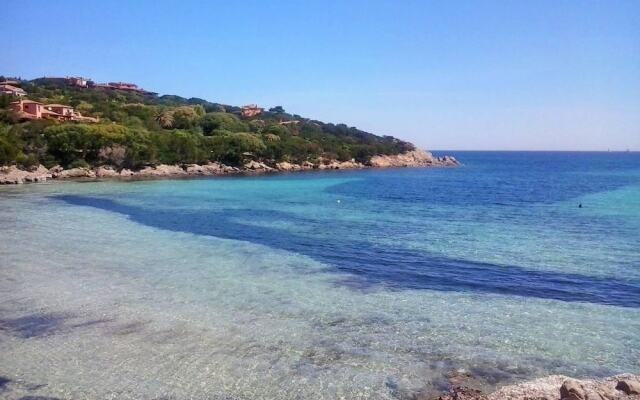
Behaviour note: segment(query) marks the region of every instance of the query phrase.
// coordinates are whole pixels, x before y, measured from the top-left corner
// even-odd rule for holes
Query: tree
[[[186,106],[182,106],[173,110],[173,127],[179,129],[188,129],[196,125],[200,118],[194,107]]]
[[[211,135],[225,133],[222,131],[233,132],[239,132],[246,131],[249,129],[247,125],[241,121],[235,115],[221,112],[215,112],[211,113],[206,113],[200,122],[204,134],[209,136]]]
[[[284,114],[285,112],[284,108],[281,106],[276,106],[271,108],[270,107],[269,112],[271,112],[277,114]]]
[[[171,129],[173,126],[174,121],[173,114],[171,111],[162,111],[158,113],[157,113],[155,117],[155,121],[163,128],[167,129]]]

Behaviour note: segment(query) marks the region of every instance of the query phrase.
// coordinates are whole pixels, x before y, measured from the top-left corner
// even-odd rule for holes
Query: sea
[[[453,378],[465,377],[486,390],[552,374],[595,378],[621,373],[640,373],[640,152],[448,152],[464,164],[456,168],[412,168],[315,172],[177,180],[65,182],[0,187],[0,398],[109,399],[426,399],[451,387]]]

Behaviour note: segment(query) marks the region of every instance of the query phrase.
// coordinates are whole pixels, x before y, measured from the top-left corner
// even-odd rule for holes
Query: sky
[[[133,82],[148,90],[235,105],[254,103],[268,107],[281,105],[289,112],[329,122],[340,122],[379,134],[394,135],[427,149],[478,150],[640,150],[640,1],[539,0],[533,1],[411,1],[296,1],[236,1],[86,0],[79,1],[3,0],[0,18],[4,49],[0,55],[0,74],[31,79],[43,76],[86,76],[98,82],[115,81]]]

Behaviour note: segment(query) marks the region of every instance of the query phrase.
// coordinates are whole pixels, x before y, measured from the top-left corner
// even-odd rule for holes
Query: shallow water
[[[463,169],[412,169],[292,174],[278,176],[142,182],[57,183],[0,188],[0,397],[48,396],[66,399],[253,398],[405,398],[446,389],[448,374],[462,367],[475,375],[487,388],[551,373],[595,376],[640,371],[640,153],[459,153]]]

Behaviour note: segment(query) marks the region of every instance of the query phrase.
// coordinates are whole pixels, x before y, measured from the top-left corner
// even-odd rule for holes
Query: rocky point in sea
[[[0,184],[16,184],[42,182],[52,179],[62,180],[67,179],[127,178],[151,178],[172,177],[211,176],[243,173],[247,174],[281,172],[293,172],[313,170],[336,170],[374,168],[431,167],[453,167],[461,164],[452,156],[436,157],[430,153],[423,150],[415,150],[395,155],[383,155],[373,156],[366,165],[353,159],[344,161],[321,158],[314,163],[307,161],[299,164],[287,162],[271,163],[254,160],[247,161],[242,167],[235,167],[216,162],[201,164],[168,165],[164,164],[150,166],[134,171],[124,168],[118,168],[106,165],[92,168],[84,167],[65,169],[58,165],[48,169],[42,165],[25,170],[12,166],[0,167]]]

